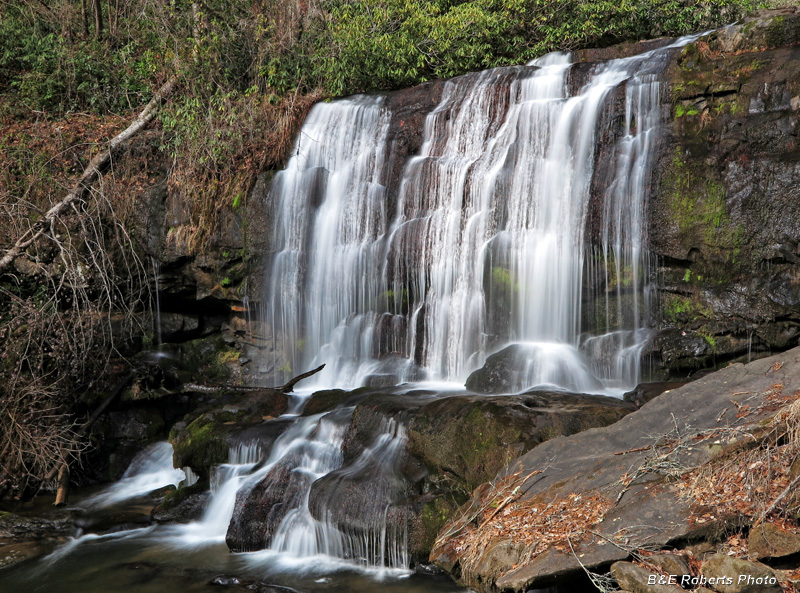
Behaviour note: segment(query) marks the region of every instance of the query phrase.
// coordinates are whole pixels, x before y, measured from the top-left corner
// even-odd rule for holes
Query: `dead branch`
[[[792,481],[775,499],[763,512],[753,524],[753,526],[756,526],[763,522],[778,506],[782,500],[800,484],[800,474],[792,480]]]
[[[281,387],[277,389],[283,393],[291,393],[295,384],[321,371],[325,366],[324,364],[315,369],[299,375],[291,379],[291,380]]]
[[[94,423],[107,408],[110,404],[126,387],[133,377],[133,373],[129,373],[117,383],[115,388],[112,392],[98,407],[76,433],[76,437],[83,437]],[[65,458],[62,462],[54,467],[46,478],[46,480],[52,479],[57,473],[58,475],[56,499],[53,506],[61,506],[66,504],[68,495],[70,474],[69,465],[69,461]]]
[[[93,157],[80,178],[66,197],[52,207],[41,219],[37,221],[25,232],[18,239],[0,260],[0,273],[10,266],[15,259],[22,254],[24,250],[32,244],[50,229],[55,220],[83,196],[100,177],[103,171],[109,164],[113,155],[154,118],[158,107],[172,92],[177,83],[177,75],[173,75],[154,95],[150,101],[127,128],[111,140],[103,151]]]

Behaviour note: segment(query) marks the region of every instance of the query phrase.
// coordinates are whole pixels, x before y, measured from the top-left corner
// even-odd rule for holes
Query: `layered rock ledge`
[[[600,571],[638,551],[672,547],[711,551],[731,533],[746,534],[753,523],[787,520],[787,511],[797,506],[795,484],[799,468],[791,467],[800,445],[793,430],[800,418],[797,413],[800,396],[800,347],[791,351],[747,364],[734,364],[678,389],[667,391],[613,425],[547,441],[528,452],[489,483],[478,488],[453,521],[442,529],[430,558],[464,584],[481,592],[519,591],[548,586],[583,573],[584,567]],[[780,545],[774,536],[760,548]]]

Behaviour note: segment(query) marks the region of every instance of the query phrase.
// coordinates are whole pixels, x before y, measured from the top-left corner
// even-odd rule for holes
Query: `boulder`
[[[564,348],[557,351],[558,358],[553,359],[554,353],[551,349],[529,344],[512,344],[486,358],[484,366],[470,374],[466,382],[466,388],[472,392],[492,394],[517,393],[531,388],[534,378],[529,376],[529,370],[536,369],[542,357],[546,357],[545,365],[549,367],[554,382],[571,391],[597,393],[603,389],[602,383],[593,376],[578,350]]]
[[[748,537],[748,550],[751,557],[756,559],[771,558],[779,558],[800,553],[800,532],[796,530],[783,529],[774,523],[766,522],[752,528]]]
[[[197,482],[191,486],[179,488],[168,493],[160,503],[154,507],[151,513],[152,520],[161,523],[187,523],[198,520],[202,517],[210,497],[207,482]]]
[[[351,396],[352,392],[347,391],[340,389],[334,389],[330,390],[324,390],[313,393],[305,404],[302,414],[304,416],[312,415],[329,411],[341,404],[346,399]]]
[[[385,525],[407,525],[408,549],[414,561],[426,560],[439,528],[445,524],[474,488],[494,475],[511,460],[547,439],[615,422],[634,409],[632,405],[615,398],[558,392],[540,392],[509,396],[481,396],[467,395],[435,398],[429,392],[377,393],[362,388],[351,393],[334,391],[316,393],[308,403],[325,402],[320,408],[346,399],[356,404],[349,418],[345,409],[334,414],[348,425],[342,445],[342,467],[315,481],[309,495],[309,508],[314,518],[367,538]],[[226,540],[232,550],[256,550],[269,546],[275,529],[289,507],[295,506],[309,485],[303,473],[291,471],[295,461],[289,458],[278,463],[262,481],[240,494]]]
[[[682,593],[684,590],[673,581],[670,577],[659,574],[630,562],[617,562],[611,565],[610,572],[620,587],[633,593]]]
[[[685,557],[678,554],[668,553],[657,553],[649,555],[645,559],[647,562],[661,569],[665,574],[677,576],[680,584],[681,577],[688,576],[692,574],[689,564]]]
[[[777,574],[770,568],[763,564],[729,556],[725,554],[715,554],[704,563],[701,569],[702,576],[706,578],[712,588],[720,593],[781,593],[782,588],[778,582]]]

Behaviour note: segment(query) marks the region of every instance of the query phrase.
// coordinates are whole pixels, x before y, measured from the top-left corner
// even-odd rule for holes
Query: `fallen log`
[[[10,266],[15,259],[19,256],[48,230],[59,216],[66,212],[69,207],[83,196],[100,177],[103,171],[111,161],[113,155],[154,118],[160,103],[170,95],[177,83],[177,75],[173,75],[154,95],[150,101],[127,128],[111,140],[103,151],[93,157],[80,178],[67,195],[63,199],[48,210],[42,218],[32,224],[30,228],[19,237],[0,259],[0,273]]]

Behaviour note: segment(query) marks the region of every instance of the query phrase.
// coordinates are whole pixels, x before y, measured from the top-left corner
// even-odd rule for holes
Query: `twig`
[[[754,527],[758,525],[765,520],[768,515],[777,508],[778,504],[795,488],[800,484],[800,475],[798,475],[781,493],[759,517],[752,525]]]

